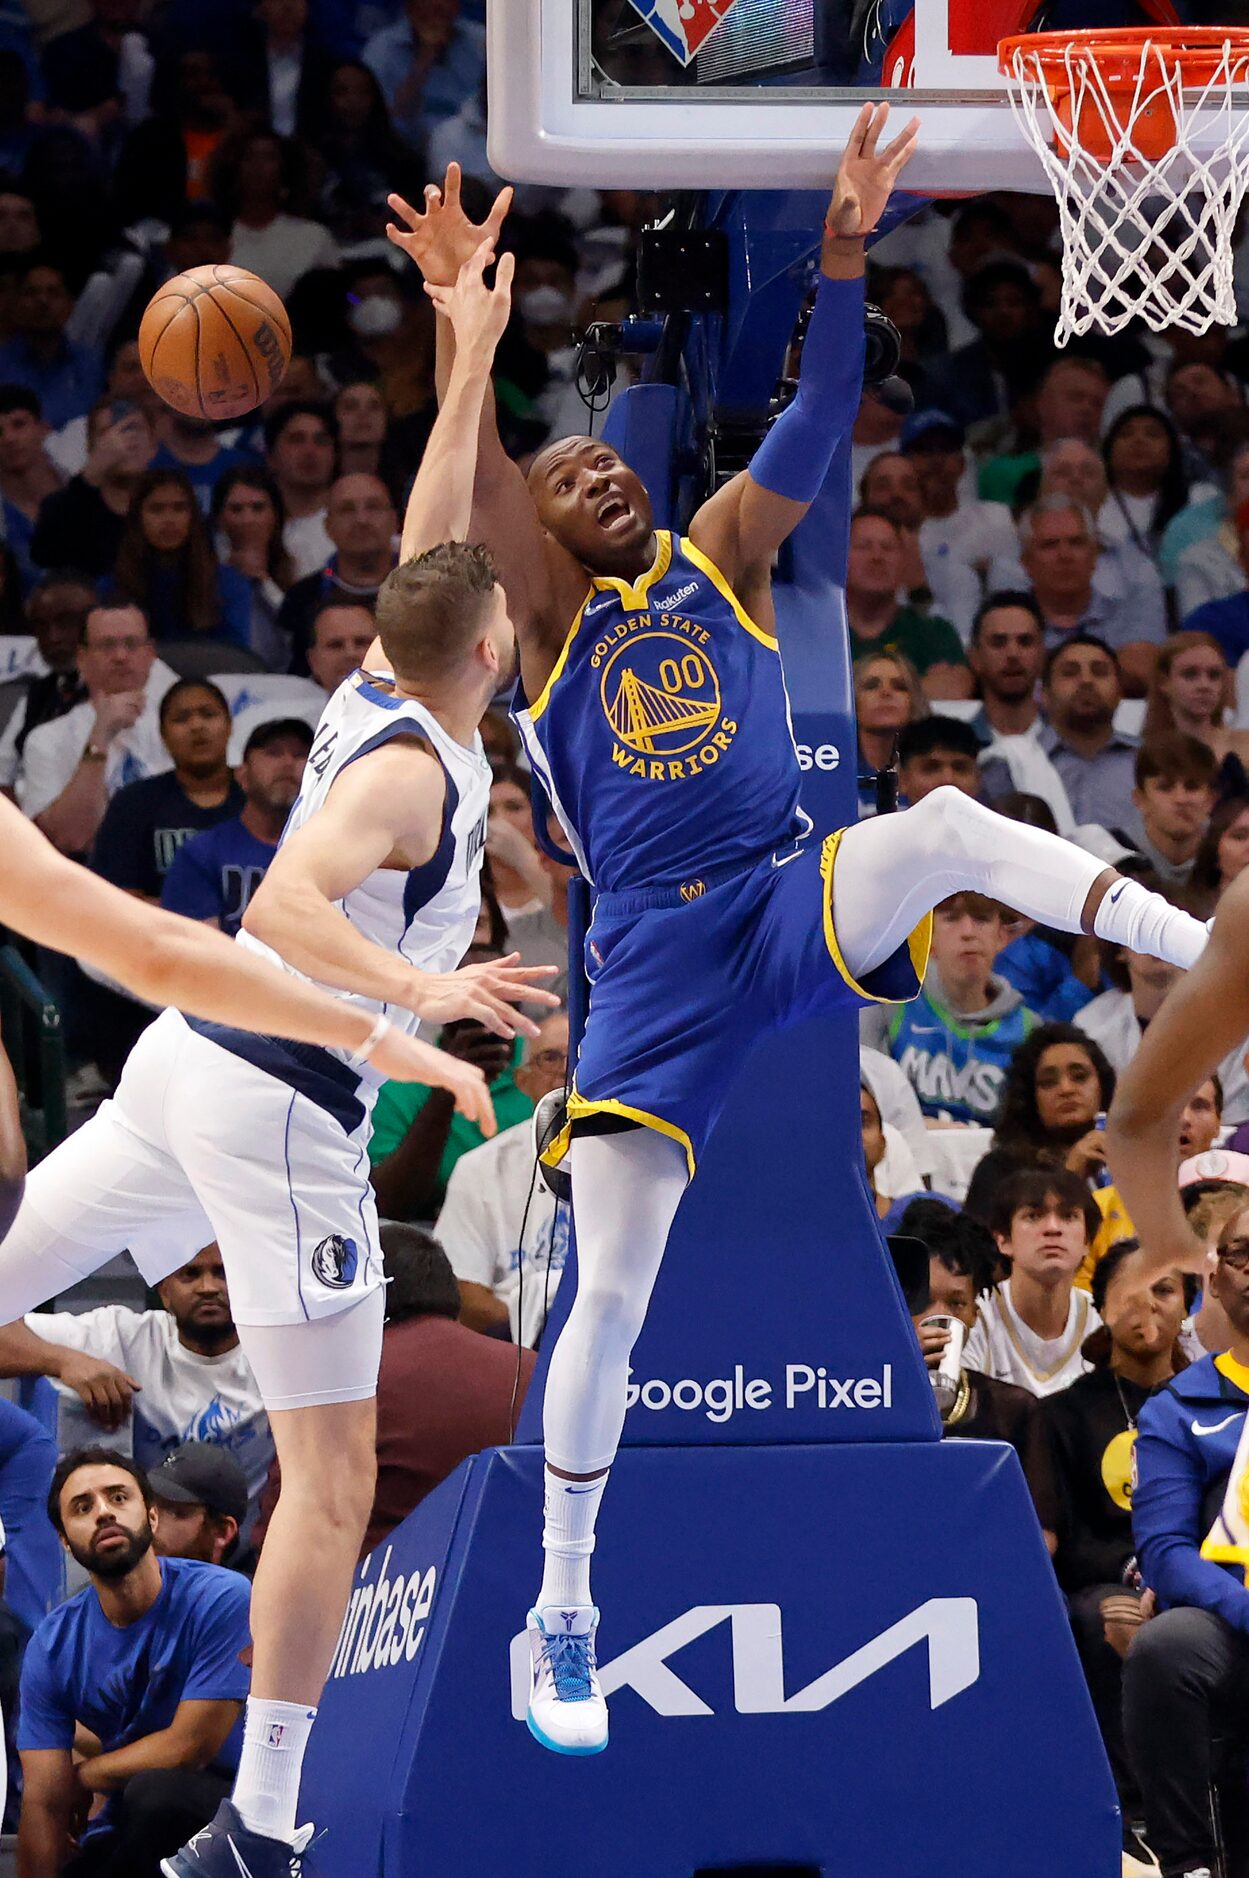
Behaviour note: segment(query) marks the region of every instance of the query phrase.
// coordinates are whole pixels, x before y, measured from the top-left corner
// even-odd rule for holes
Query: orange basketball
[[[1114,111],[1114,122],[1110,126],[1092,95],[1086,93],[1082,100],[1077,123],[1071,94],[1065,91],[1055,98],[1057,123],[1054,142],[1059,155],[1064,158],[1068,155],[1069,132],[1075,130],[1081,146],[1095,162],[1109,163],[1117,147],[1122,125],[1130,125],[1129,154],[1150,161],[1158,161],[1175,145],[1177,132],[1174,110],[1165,92],[1159,91],[1142,104],[1136,106],[1132,93],[1111,91],[1109,95]]]
[[[143,315],[138,338],[142,367],[149,382],[164,401],[185,415],[221,420],[239,418],[261,404],[277,388],[289,363],[292,341],[289,321],[281,299],[260,277],[238,266],[217,264],[198,267],[174,277],[155,293]]]

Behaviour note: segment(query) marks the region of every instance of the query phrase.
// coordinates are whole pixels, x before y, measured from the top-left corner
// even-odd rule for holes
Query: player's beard
[[[83,1548],[70,1543],[69,1549],[76,1562],[91,1575],[110,1581],[126,1577],[142,1560],[153,1545],[153,1535],[150,1525],[146,1524],[139,1533],[128,1534],[128,1543],[125,1548],[101,1556],[91,1546]]]

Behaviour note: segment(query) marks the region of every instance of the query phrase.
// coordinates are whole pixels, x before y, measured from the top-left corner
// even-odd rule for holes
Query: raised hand
[[[900,133],[882,149],[878,149],[879,140],[889,115],[889,104],[868,104],[860,111],[839,166],[827,217],[827,229],[836,236],[853,239],[866,234],[876,227],[900,173],[915,150],[920,120],[913,117]]]
[[[421,974],[407,1006],[422,1018],[441,1025],[459,1018],[475,1018],[496,1035],[507,1038],[520,1034],[537,1036],[538,1025],[512,1007],[523,1002],[558,1008],[561,1000],[541,987],[541,981],[557,975],[554,966],[522,966],[518,952],[503,958],[469,966],[447,974]]]
[[[461,166],[453,162],[448,167],[442,190],[429,184],[424,191],[424,211],[414,207],[398,194],[389,195],[388,204],[397,221],[387,224],[387,238],[413,260],[429,285],[452,288],[461,269],[483,243],[495,246],[514,194],[510,186],[501,190],[483,224],[471,223],[461,204]]]
[[[506,253],[498,262],[494,290],[486,287],[483,270],[495,260],[492,242],[486,239],[460,268],[454,287],[445,287],[426,280],[424,289],[440,312],[449,319],[456,337],[457,357],[476,358],[489,365],[510,316],[514,256]]]

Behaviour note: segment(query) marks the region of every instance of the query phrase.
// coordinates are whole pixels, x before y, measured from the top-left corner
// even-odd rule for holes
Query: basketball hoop
[[[1113,335],[1138,315],[1155,331],[1175,325],[1194,333],[1237,322],[1231,238],[1249,179],[1249,100],[1236,90],[1249,84],[1249,29],[1164,27],[1032,33],[1002,39],[997,52],[1017,121],[1044,166],[1058,199],[1063,247],[1063,290],[1056,337],[1059,344],[1091,330]]]

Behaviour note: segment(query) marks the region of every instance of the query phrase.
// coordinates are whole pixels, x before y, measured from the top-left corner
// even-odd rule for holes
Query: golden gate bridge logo
[[[718,677],[706,654],[691,648],[687,639],[669,633],[648,633],[626,641],[608,663],[602,675],[600,693],[604,712],[616,737],[630,749],[647,756],[675,757],[701,743],[720,718],[721,696]]]

